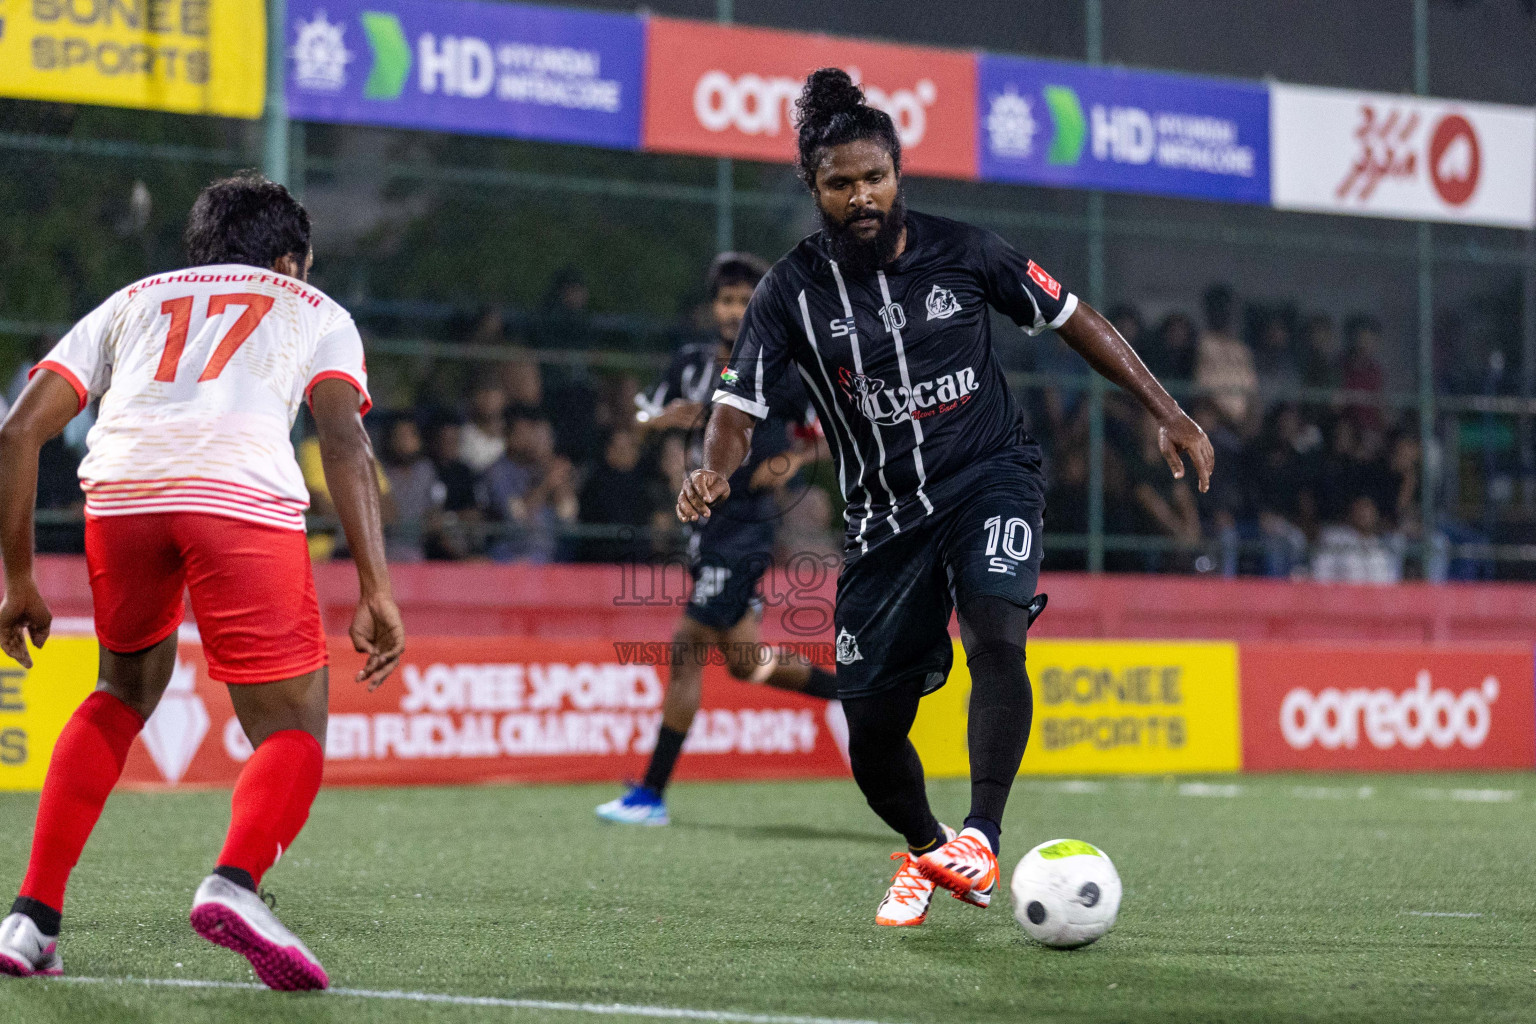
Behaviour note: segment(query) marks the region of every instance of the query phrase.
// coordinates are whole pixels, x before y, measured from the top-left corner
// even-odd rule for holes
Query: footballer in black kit
[[[1159,424],[1162,453],[1177,477],[1188,454],[1205,491],[1214,460],[1211,445],[1105,319],[993,232],[905,209],[900,187],[900,143],[888,114],[870,106],[845,72],[826,68],[811,75],[797,105],[801,175],[815,198],[824,227],[775,264],[752,301],[721,385],[705,445],[704,468],[690,474],[677,503],[681,519],[712,518],[736,486],[728,472],[751,446],[755,426],[770,414],[772,389],[787,376],[802,380],[826,431],[847,505],[845,557],[835,615],[838,690],[847,716],[853,773],[872,808],[907,840],[908,850],[876,915],[880,925],[922,924],[937,885],[972,905],[987,906],[995,886],[1003,810],[1027,742],[1033,712],[1024,652],[1041,562],[1043,486],[1040,448],[1027,433],[993,346],[989,311],[996,308],[1032,336],[1053,328],[1102,375],[1136,395]],[[972,683],[967,731],[972,780],[972,805],[959,834],[938,822],[928,805],[920,760],[907,737],[921,697],[944,683],[952,664],[949,618],[956,610]]]
[[[754,433],[746,456],[729,476],[731,496],[718,505],[712,517],[689,528],[689,565],[694,586],[682,620],[675,632],[661,726],[644,779],[618,798],[596,808],[603,819],[628,824],[668,825],[664,794],[701,699],[702,670],[712,651],[718,648],[732,677],[831,700],[836,697],[836,677],[785,651],[768,648],[759,642],[761,577],[771,567],[780,509],[776,492],[818,453],[816,417],[797,379],[786,377],[764,391],[765,420]],[[753,294],[768,267],[749,253],[725,253],[715,259],[707,277],[716,337],[679,348],[664,379],[651,396],[641,399],[635,422],[646,431],[694,431],[710,417],[715,388],[733,376],[725,367]],[[689,453],[689,460],[697,466],[698,453]]]

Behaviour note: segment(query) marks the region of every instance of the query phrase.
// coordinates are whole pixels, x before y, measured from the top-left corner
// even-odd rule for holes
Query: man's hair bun
[[[816,166],[822,149],[860,139],[871,139],[884,145],[891,154],[896,170],[900,172],[901,144],[891,117],[885,112],[868,104],[864,92],[845,70],[838,68],[824,68],[811,72],[795,105],[795,122],[798,130],[799,174],[808,187],[814,188]]]

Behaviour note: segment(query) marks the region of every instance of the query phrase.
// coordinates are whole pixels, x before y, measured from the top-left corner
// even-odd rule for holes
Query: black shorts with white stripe
[[[1043,481],[1037,463],[1009,455],[978,462],[953,483],[966,485],[954,498],[938,504],[934,513],[895,532],[884,533],[864,551],[852,546],[839,580],[835,618],[838,689],[842,699],[874,695],[916,677],[924,678],[924,693],[940,688],[946,680],[954,654],[948,626],[954,608],[980,596],[997,596],[1026,607],[1036,592],[1042,556]]]

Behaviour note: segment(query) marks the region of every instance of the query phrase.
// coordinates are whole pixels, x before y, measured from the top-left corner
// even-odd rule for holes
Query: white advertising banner
[[[1278,84],[1271,87],[1272,199],[1275,208],[1355,215],[1471,223],[1528,229],[1536,225],[1536,109]]]

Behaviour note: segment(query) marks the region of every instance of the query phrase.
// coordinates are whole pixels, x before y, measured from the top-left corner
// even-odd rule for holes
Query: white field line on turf
[[[335,997],[464,1006],[573,1012],[598,1015],[707,1021],[722,1024],[881,1024],[881,1022],[857,1019],[765,1014],[615,1003],[584,1003],[493,997],[479,997],[439,993],[332,988],[325,995]],[[267,986],[251,983],[181,979],[62,977],[50,979],[43,983],[60,982],[87,985],[132,985],[153,987],[253,991],[268,992]]]
[[[1457,789],[1447,790],[1435,788],[1414,790],[1414,795],[1421,799],[1430,800],[1448,800],[1462,802],[1489,803],[1501,803],[1514,802],[1519,798],[1520,792],[1515,790],[1493,789]]]
[[[1239,796],[1243,791],[1243,787],[1236,784],[1217,784],[1197,782],[1179,784],[1177,792],[1181,796],[1231,798]]]
[[[1026,783],[1027,788],[1038,791],[1074,794],[1099,794],[1105,792],[1107,788],[1106,783],[1084,780],[1063,780],[1061,781],[1034,781]]]
[[[1325,800],[1334,799],[1369,799],[1374,797],[1376,791],[1372,786],[1348,787],[1319,787],[1296,787],[1291,790],[1291,795],[1296,798]]]
[[[1409,911],[1405,912],[1408,916],[1430,917],[1439,918],[1480,918],[1485,915],[1480,912],[1440,912]]]

